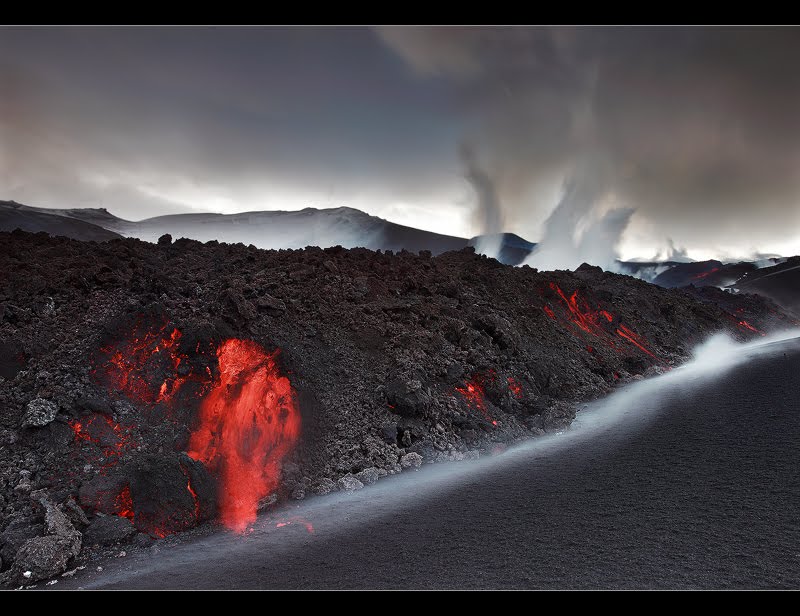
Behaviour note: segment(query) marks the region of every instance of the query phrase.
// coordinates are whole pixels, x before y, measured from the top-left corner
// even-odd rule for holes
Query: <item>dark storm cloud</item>
[[[441,28],[407,29],[381,29],[384,40],[413,66],[423,79],[448,80],[458,92],[458,107],[469,119],[471,142],[481,144],[481,155],[491,157],[493,178],[511,221],[528,221],[531,212],[526,195],[531,185],[550,183],[584,168],[603,175],[606,196],[621,205],[638,208],[637,219],[656,227],[662,238],[671,237],[693,249],[706,245],[747,248],[777,237],[781,241],[796,240],[800,213],[800,112],[800,74],[795,67],[800,55],[800,30],[793,28]]]
[[[636,208],[623,242],[629,256],[649,256],[668,247],[668,237],[695,256],[701,248],[723,253],[800,251],[797,229],[800,222],[800,114],[799,31],[795,29],[625,28],[0,28],[0,197],[45,206],[105,206],[121,216],[137,218],[198,208],[222,211],[350,205],[409,224],[451,233],[478,233],[474,212],[489,212],[509,230],[537,241],[557,202],[563,203],[565,179],[596,200],[595,220],[612,208]],[[480,209],[473,185],[477,168],[499,211]],[[459,160],[460,144],[469,144],[480,167]]]
[[[440,123],[440,87],[412,88],[402,81],[413,77],[405,65],[369,29],[170,28],[7,28],[0,30],[0,126],[4,167],[0,174],[3,196],[38,205],[110,205],[115,212],[135,218],[194,207],[293,207],[292,195],[317,196],[328,205],[352,205],[352,200],[425,199],[444,173],[457,176],[456,129]],[[450,168],[440,162],[446,157],[452,161]]]

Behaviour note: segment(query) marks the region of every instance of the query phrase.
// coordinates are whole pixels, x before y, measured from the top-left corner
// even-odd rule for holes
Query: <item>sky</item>
[[[40,207],[103,207],[128,220],[181,212],[231,212],[349,206],[409,226],[465,237],[501,228],[537,242],[556,221],[573,220],[577,237],[598,220],[623,221],[618,253],[625,259],[685,254],[693,258],[739,258],[762,254],[800,254],[800,30],[796,28],[602,27],[231,27],[39,28],[0,27],[0,197]],[[570,216],[556,207],[582,199]]]

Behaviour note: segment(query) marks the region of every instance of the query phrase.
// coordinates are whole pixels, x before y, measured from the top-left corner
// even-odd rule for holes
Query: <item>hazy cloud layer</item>
[[[794,66],[800,54],[800,30],[793,28],[747,29],[471,28],[0,28],[0,196],[40,206],[104,207],[133,220],[163,213],[350,206],[423,228],[465,235],[480,232],[476,211],[490,214],[481,228],[500,220],[506,228],[536,242],[557,204],[565,200],[564,181],[594,187],[579,224],[584,232],[614,209],[634,209],[621,246],[626,257],[669,253],[669,239],[693,258],[761,252],[800,253],[800,173],[800,75]],[[496,209],[480,208],[476,180],[491,188]],[[461,160],[461,143],[471,144],[473,165]]]
[[[708,245],[718,251],[754,250],[767,244],[800,250],[797,228],[800,221],[800,113],[800,74],[793,67],[800,54],[800,30],[793,28],[487,28],[447,28],[403,29],[391,28],[380,31],[385,41],[411,64],[422,79],[448,80],[459,94],[453,98],[467,117],[471,142],[481,144],[480,155],[491,158],[491,173],[510,222],[534,228],[543,211],[532,206],[531,193],[575,175],[577,166],[602,175],[605,197],[637,210],[629,233],[643,248],[647,238],[665,243],[668,236],[691,252]]]

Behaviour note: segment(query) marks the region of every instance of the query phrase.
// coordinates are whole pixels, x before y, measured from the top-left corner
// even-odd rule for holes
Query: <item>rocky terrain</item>
[[[620,382],[666,369],[685,360],[693,346],[719,330],[744,341],[796,323],[774,304],[756,295],[726,293],[715,289],[668,289],[585,265],[574,272],[546,272],[506,266],[466,249],[438,255],[340,248],[267,251],[248,246],[162,237],[156,245],[131,238],[95,243],[16,231],[0,234],[0,554],[3,583],[18,586],[57,576],[103,546],[145,545],[207,521],[241,531],[258,511],[282,500],[357,488],[427,462],[475,458],[497,446],[569,426],[578,403],[601,395]]]

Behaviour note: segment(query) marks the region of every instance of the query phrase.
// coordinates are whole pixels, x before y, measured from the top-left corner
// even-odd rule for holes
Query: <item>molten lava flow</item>
[[[622,324],[617,330],[617,334],[624,338],[636,346],[641,350],[651,357],[656,358],[654,354],[647,349],[643,344],[643,339]]]
[[[220,376],[200,406],[199,426],[191,436],[189,456],[206,464],[220,480],[220,520],[230,528],[241,533],[256,517],[258,501],[277,486],[281,460],[296,442],[300,432],[300,416],[295,399],[295,393],[288,379],[280,375],[275,360],[276,353],[268,354],[252,340],[228,339],[220,345],[217,352]]]
[[[740,320],[738,323],[739,326],[743,328],[759,334],[763,336],[767,335],[765,333],[749,324],[748,322],[744,320]]]
[[[694,276],[692,276],[692,279],[695,280],[703,279],[716,272],[720,269],[719,267],[715,267],[710,270],[706,272],[703,272]]]
[[[570,320],[581,329],[586,332],[598,336],[605,332],[599,327],[598,319],[599,312],[592,311],[588,304],[579,294],[576,289],[568,299],[565,294],[557,284],[550,282],[551,289],[555,291],[570,312]],[[606,312],[603,316],[608,315]]]
[[[125,486],[125,487],[116,498],[115,503],[117,515],[133,520],[134,514],[132,499],[129,486]]]
[[[193,498],[194,503],[194,507],[195,519],[199,521],[200,511],[200,503],[199,498],[197,494],[192,487],[191,480],[187,480],[187,489],[190,493]]]
[[[554,320],[556,320],[556,316],[554,312],[549,306],[546,305],[542,307],[547,316]]]
[[[510,391],[514,397],[519,398],[522,394],[522,389],[521,385],[517,380],[512,377],[507,377],[508,386]]]
[[[560,299],[565,309],[566,320],[583,332],[602,339],[610,346],[616,350],[613,338],[614,334],[626,340],[651,357],[658,359],[647,347],[647,341],[624,325],[618,323],[614,325],[617,319],[613,313],[603,309],[593,309],[576,289],[569,297],[555,282],[550,282],[549,287]],[[555,313],[548,306],[544,306],[545,311],[555,319]],[[591,345],[587,345],[587,350],[593,354],[595,350]]]

